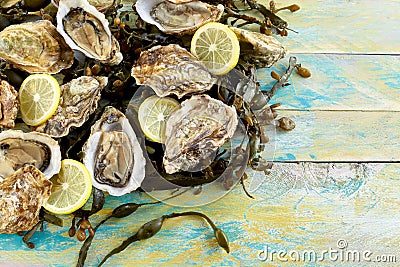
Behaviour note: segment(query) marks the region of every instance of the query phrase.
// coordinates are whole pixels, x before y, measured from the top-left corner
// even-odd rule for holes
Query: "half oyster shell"
[[[101,11],[105,11],[106,9],[110,7],[114,4],[114,0],[88,0],[89,4],[90,4],[95,7],[95,8],[101,12]],[[52,2],[57,8],[59,4],[59,0],[52,0]]]
[[[80,127],[86,122],[89,117],[96,109],[101,95],[101,90],[108,84],[108,78],[101,76],[82,76],[65,84],[60,87],[61,92],[60,103],[54,115],[44,123],[33,128],[36,131],[46,133],[53,137],[62,137],[68,135],[68,134],[72,127]]]
[[[14,121],[17,117],[17,115],[19,108],[18,93],[13,86],[6,81],[0,79],[0,128],[13,128],[15,125]]]
[[[52,176],[60,171],[61,163],[61,154],[59,145],[56,141],[46,134],[35,132],[24,133],[24,132],[16,130],[8,130],[0,133],[0,181],[9,176],[21,167],[28,165],[33,165],[41,171],[47,178],[51,178]]]
[[[18,170],[10,176],[0,183],[0,233],[16,233],[20,231],[26,231],[30,229],[39,222],[39,214],[42,204],[46,202],[49,197],[52,184],[35,166],[26,166]]]
[[[107,191],[110,195],[119,196],[129,193],[140,187],[145,175],[145,159],[140,145],[133,129],[125,115],[113,107],[109,106],[105,110],[102,116],[92,127],[90,136],[83,148],[84,154],[83,162],[92,176],[93,186],[101,190]]]
[[[180,171],[187,171],[192,172],[202,170],[208,166],[214,161],[219,149],[228,139],[232,137],[236,129],[238,122],[237,116],[235,108],[229,106],[218,100],[214,99],[207,95],[196,95],[181,103],[181,108],[172,114],[169,118],[166,124],[166,133],[167,139],[165,145],[165,152],[163,162],[166,172],[170,174]]]
[[[30,73],[48,73],[52,74],[57,73],[61,70],[69,67],[73,64],[74,54],[72,50],[57,31],[55,27],[52,23],[46,20],[38,20],[40,21],[23,23],[15,25],[10,25],[0,32],[0,58],[10,62],[16,67]]]
[[[150,24],[154,25],[163,32],[170,34],[189,34],[193,33],[204,24],[211,22],[218,21],[221,17],[224,11],[224,7],[220,4],[216,6],[207,4],[200,1],[173,1],[178,3],[171,3],[171,1],[163,0],[138,0],[135,5],[137,12],[141,19]]]
[[[104,14],[100,12],[86,0],[60,0],[57,15],[57,29],[64,38],[66,42],[70,45],[72,49],[77,50],[83,53],[88,57],[92,58],[111,65],[117,65],[122,61],[123,57],[121,53],[118,41],[113,37],[109,28],[109,23]]]
[[[259,68],[270,67],[276,63],[280,59],[285,57],[286,53],[286,49],[278,40],[273,37],[264,34],[243,29],[242,28],[230,27],[231,30],[236,34],[238,38],[240,43],[240,47],[241,57],[244,61],[250,62]]]
[[[217,79],[211,75],[206,66],[185,49],[176,44],[172,44],[167,46],[156,46],[146,51],[142,52],[136,64],[132,69],[131,74],[136,80],[136,84],[150,86],[160,98],[171,94],[175,94],[180,98],[187,94],[194,93],[200,93],[210,89]]]

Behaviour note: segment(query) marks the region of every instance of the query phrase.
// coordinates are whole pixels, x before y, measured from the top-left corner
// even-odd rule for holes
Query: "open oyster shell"
[[[118,41],[113,37],[109,28],[109,24],[104,14],[100,12],[86,0],[60,0],[57,15],[57,29],[71,47],[72,49],[77,50],[83,53],[88,57],[92,58],[111,65],[117,65],[122,61],[123,57],[121,53]]]
[[[108,78],[101,76],[82,76],[65,84],[60,87],[61,92],[60,103],[54,115],[44,123],[32,128],[36,131],[46,133],[53,137],[62,137],[68,135],[68,134],[72,127],[81,127],[88,119],[90,114],[91,114],[96,110],[101,94],[101,90],[108,84]]]
[[[137,11],[141,19],[150,24],[154,25],[163,32],[170,34],[189,34],[193,33],[204,24],[211,22],[218,21],[221,17],[224,11],[224,7],[220,4],[216,6],[207,4],[200,1],[173,1],[175,2],[180,2],[176,4],[170,2],[172,0],[138,0],[135,5]]]
[[[6,81],[0,79],[0,128],[13,128],[15,125],[14,121],[17,117],[17,115],[19,108],[18,93],[13,86]]]
[[[187,171],[191,172],[203,170],[213,162],[217,154],[218,150],[228,139],[232,137],[236,129],[238,122],[237,116],[235,108],[229,106],[218,100],[214,99],[207,95],[196,95],[181,103],[181,108],[175,112],[171,114],[166,124],[166,133],[167,139],[165,145],[165,152],[163,162],[166,172],[170,174],[180,171]]]
[[[286,49],[278,40],[273,37],[264,34],[243,29],[242,28],[230,27],[231,30],[236,34],[238,38],[240,43],[240,47],[241,57],[244,61],[250,62],[259,68],[270,67],[274,64],[280,59],[285,57],[286,53]]]
[[[139,142],[133,129],[125,115],[113,107],[106,107],[102,116],[92,127],[90,136],[83,148],[84,156],[83,161],[91,175],[94,187],[107,192],[111,195],[120,196],[133,191],[140,187],[145,175],[145,159]]]
[[[101,11],[105,11],[106,9],[110,7],[114,4],[114,0],[88,0],[89,4],[90,4],[95,7],[95,8],[101,12]],[[59,4],[59,0],[52,0],[52,2],[57,8]],[[119,2],[118,0],[117,2]]]
[[[217,79],[211,75],[206,66],[185,49],[176,44],[172,44],[167,46],[156,46],[146,51],[142,52],[136,64],[132,69],[131,74],[136,80],[137,84],[150,86],[154,90],[158,96],[163,97],[171,94],[175,94],[180,98],[187,94],[194,93],[200,93],[210,89]]]
[[[57,73],[61,70],[69,67],[73,64],[74,54],[72,50],[65,41],[63,37],[58,33],[55,27],[52,23],[46,20],[38,20],[40,21],[23,23],[15,25],[10,25],[0,32],[0,58],[10,62],[16,67],[30,73],[48,73],[52,74]]]
[[[59,145],[56,141],[46,134],[35,132],[24,133],[24,132],[17,130],[8,130],[0,133],[0,181],[13,173],[18,169],[27,165],[33,165],[41,171],[47,178],[51,178],[52,176],[60,171],[61,163],[61,154]]]
[[[52,184],[35,166],[27,166],[21,168],[1,182],[0,183],[0,233],[16,233],[20,231],[25,231],[29,230],[39,222],[39,214],[42,204],[46,202],[49,197]]]

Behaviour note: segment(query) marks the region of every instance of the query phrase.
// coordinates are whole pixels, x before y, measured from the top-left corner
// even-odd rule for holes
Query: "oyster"
[[[87,0],[60,0],[57,15],[57,29],[71,47],[72,49],[77,50],[83,53],[88,57],[92,58],[111,65],[117,65],[122,61],[123,57],[121,53],[118,41],[113,37],[109,28],[109,24],[104,14],[100,13],[95,7],[89,4]]]
[[[69,67],[73,64],[74,54],[72,50],[57,31],[55,27],[52,23],[46,20],[38,20],[40,21],[23,23],[15,25],[10,25],[0,32],[0,58],[10,62],[16,67],[30,73],[57,73],[61,70]]]
[[[46,133],[53,137],[62,137],[67,135],[72,127],[81,127],[83,124],[96,109],[101,95],[101,90],[107,85],[108,79],[107,77],[97,76],[82,76],[65,84],[60,87],[61,93],[60,103],[54,115],[44,123],[33,128],[36,131]]]
[[[214,99],[207,95],[196,95],[181,103],[181,108],[172,114],[169,118],[166,124],[166,133],[167,139],[165,145],[165,152],[163,162],[166,172],[170,174],[180,171],[199,171],[210,165],[214,160],[217,154],[218,150],[228,139],[232,137],[236,129],[238,122],[237,116],[235,108],[229,106],[218,100]]]
[[[7,81],[0,80],[0,128],[13,128],[15,125],[14,121],[17,117],[17,114],[19,109],[18,94],[14,87],[10,85]]]
[[[273,37],[264,34],[243,29],[242,28],[230,27],[231,30],[234,31],[238,38],[240,43],[240,47],[241,57],[244,61],[250,62],[257,67],[261,68],[266,67],[270,67],[274,64],[280,59],[285,57],[286,53],[286,50],[282,44],[278,40]]]
[[[30,229],[39,222],[39,214],[42,204],[46,202],[49,197],[52,184],[35,166],[26,166],[18,170],[10,176],[0,183],[0,233],[15,233],[21,231],[26,231]]]
[[[100,11],[104,11],[108,8],[112,6],[114,4],[114,0],[88,0],[89,4],[95,7],[96,9]],[[52,0],[52,2],[57,8],[59,4],[59,0]]]
[[[0,7],[3,8],[9,8],[15,5],[21,1],[22,0],[0,0]]]
[[[185,49],[176,44],[172,44],[167,46],[156,46],[146,51],[142,52],[136,64],[132,69],[131,74],[136,80],[136,83],[149,86],[155,91],[158,96],[163,97],[171,94],[175,94],[180,98],[189,93],[200,93],[210,89],[216,80],[210,73],[204,64],[198,60],[190,53]]]
[[[106,191],[110,194],[116,196],[120,196],[133,191],[140,187],[145,175],[145,159],[140,145],[133,129],[125,115],[113,107],[106,107],[102,116],[92,127],[90,136],[83,148],[84,154],[83,162],[89,171],[91,175],[94,187]]]
[[[207,4],[200,1],[173,1],[175,2],[180,2],[176,4],[166,0],[138,0],[135,5],[137,12],[141,19],[150,24],[154,25],[163,32],[170,34],[190,34],[194,32],[203,25],[209,22],[218,21],[221,17],[224,11],[223,5],[219,4],[216,6]]]
[[[50,178],[59,172],[61,165],[61,155],[60,148],[57,142],[49,136],[45,134],[34,132],[25,133],[17,130],[8,130],[0,133],[0,180],[6,178],[18,169],[27,165],[33,165],[41,171],[46,177]]]

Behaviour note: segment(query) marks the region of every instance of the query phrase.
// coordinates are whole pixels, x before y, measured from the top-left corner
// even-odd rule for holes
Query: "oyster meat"
[[[216,6],[207,4],[200,1],[173,1],[174,3],[170,0],[138,0],[135,5],[137,12],[141,19],[150,24],[154,25],[163,32],[170,34],[190,34],[194,32],[203,25],[209,22],[218,21],[221,17],[224,11],[223,5],[219,4]]]
[[[206,66],[185,49],[175,44],[171,44],[167,46],[156,46],[146,51],[142,52],[136,64],[132,69],[131,74],[136,80],[137,84],[150,86],[155,91],[158,96],[163,97],[171,94],[175,94],[180,98],[187,94],[194,93],[200,93],[210,89],[217,79],[211,75]]]
[[[259,68],[270,67],[274,64],[280,59],[285,57],[286,53],[286,49],[278,40],[273,37],[264,34],[243,29],[242,28],[230,27],[231,30],[236,34],[238,38],[240,43],[240,47],[241,57],[244,61],[250,62]]]
[[[46,133],[53,137],[62,137],[67,135],[72,127],[80,127],[86,122],[90,115],[96,110],[101,94],[101,90],[107,85],[108,79],[107,77],[99,76],[82,76],[65,84],[60,87],[61,92],[60,103],[54,115],[44,123],[33,128],[36,131]]]
[[[232,137],[236,129],[238,122],[237,116],[235,108],[229,106],[218,100],[214,99],[207,95],[196,95],[181,103],[181,108],[172,114],[167,121],[166,126],[166,133],[167,139],[165,145],[165,152],[163,162],[166,172],[170,174],[180,171],[188,171],[190,172],[199,171],[207,167],[214,161],[219,149],[228,139]]]
[[[72,49],[77,50],[89,57],[111,65],[117,65],[122,61],[123,57],[121,53],[118,41],[113,37],[109,28],[109,24],[104,14],[100,12],[86,0],[60,0],[57,15],[57,29],[71,47]]]
[[[15,25],[10,25],[0,32],[0,58],[10,62],[16,67],[30,73],[49,73],[53,74],[58,72],[63,69],[68,68],[73,64],[74,54],[72,50],[67,44],[62,36],[57,31],[55,27],[52,23],[46,20],[38,20],[40,21],[23,23]]]
[[[12,128],[16,125],[14,122],[17,117],[17,115],[19,108],[18,94],[14,87],[10,85],[7,81],[0,80],[0,128]]]
[[[84,156],[83,162],[89,171],[91,175],[94,187],[107,192],[111,195],[120,196],[136,190],[141,184],[144,178],[145,172],[145,159],[139,142],[133,129],[125,115],[115,108],[110,106],[106,108],[102,116],[92,127],[90,136],[83,148]]]
[[[26,166],[18,170],[10,176],[0,183],[0,233],[16,233],[20,231],[28,231],[39,222],[39,214],[42,204],[46,202],[49,197],[52,184],[35,166]]]
[[[18,169],[27,165],[33,165],[41,171],[46,177],[50,178],[59,172],[61,165],[61,155],[60,148],[57,142],[48,135],[36,132],[25,133],[18,130],[8,130],[0,133],[0,181],[13,173]]]

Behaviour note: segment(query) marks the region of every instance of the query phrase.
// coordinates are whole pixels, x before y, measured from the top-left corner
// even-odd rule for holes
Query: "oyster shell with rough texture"
[[[89,4],[90,4],[96,8],[96,9],[100,11],[104,11],[108,8],[112,6],[114,4],[114,0],[88,0]],[[52,2],[57,8],[59,4],[59,0],[52,0]]]
[[[194,32],[203,25],[209,22],[219,21],[224,11],[223,5],[219,4],[216,6],[207,4],[200,1],[192,1],[185,3],[181,0],[179,4],[170,3],[172,2],[165,0],[138,0],[135,5],[137,12],[141,19],[150,24],[154,25],[163,32],[170,34],[190,34]]]
[[[10,62],[16,67],[30,73],[57,73],[61,70],[69,67],[73,64],[74,58],[74,54],[72,50],[65,41],[63,37],[58,33],[55,27],[52,23],[46,20],[38,20],[40,21],[23,23],[15,25],[10,25],[0,32],[0,58]]]
[[[210,89],[217,79],[211,75],[206,66],[185,49],[176,44],[172,44],[167,46],[156,46],[146,51],[142,52],[136,64],[132,69],[131,74],[136,80],[137,84],[150,86],[154,90],[158,96],[163,97],[171,94],[175,94],[180,98],[187,94],[194,93],[200,93]]]
[[[0,180],[6,178],[18,169],[27,165],[33,165],[41,171],[46,177],[51,178],[52,176],[60,171],[61,163],[61,154],[59,145],[56,141],[46,134],[35,132],[24,133],[24,132],[17,130],[8,130],[0,133]]]
[[[0,183],[0,233],[15,233],[21,231],[26,231],[30,229],[39,222],[39,214],[42,204],[46,202],[49,197],[52,184],[35,166],[26,166],[18,170],[10,176]]]
[[[57,15],[57,29],[71,47],[72,49],[77,50],[83,53],[88,57],[92,58],[111,65],[117,65],[122,61],[123,57],[121,53],[118,41],[113,37],[109,28],[109,23],[104,14],[100,12],[93,6],[89,4],[87,0],[60,0]]]
[[[21,0],[0,0],[0,7],[3,8],[7,8],[11,7],[15,5],[19,2],[21,2]]]
[[[141,147],[134,131],[130,123],[123,113],[111,106],[106,108],[102,116],[92,127],[90,136],[83,148],[84,156],[83,161],[91,175],[94,187],[106,191],[110,194],[116,196],[120,196],[131,192],[140,187],[145,175],[145,160]]]
[[[96,110],[101,94],[101,90],[107,85],[108,79],[107,77],[99,76],[82,76],[65,84],[60,87],[61,92],[60,103],[54,115],[44,123],[33,128],[36,131],[46,133],[53,137],[62,137],[67,135],[72,127],[79,127],[84,124],[92,113]]]
[[[243,29],[242,28],[230,27],[231,30],[234,31],[238,38],[240,43],[240,47],[241,57],[244,61],[250,62],[257,67],[261,68],[266,67],[270,67],[274,64],[280,59],[285,57],[286,53],[286,49],[278,40],[273,37],[264,34]]]
[[[0,128],[13,128],[15,125],[14,121],[17,117],[17,115],[19,108],[18,93],[13,86],[6,81],[0,79]]]
[[[229,106],[218,100],[214,99],[207,95],[196,95],[181,103],[181,108],[175,112],[171,114],[166,124],[166,133],[167,139],[165,143],[165,152],[163,162],[166,172],[170,174],[180,171],[187,171],[191,172],[203,170],[213,162],[218,152],[218,150],[228,139],[232,137],[236,129],[238,122],[237,116],[235,108]]]

